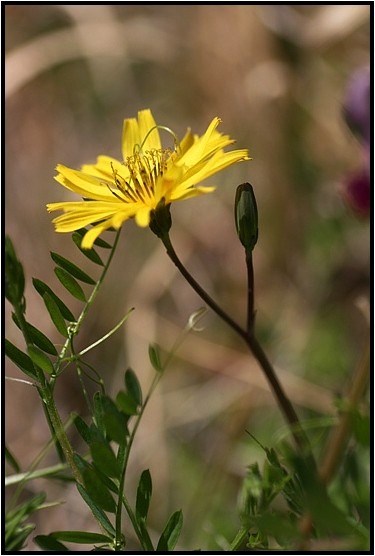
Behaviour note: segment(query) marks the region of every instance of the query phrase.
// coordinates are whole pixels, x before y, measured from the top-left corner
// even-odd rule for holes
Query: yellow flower
[[[82,248],[91,248],[95,240],[102,232],[111,227],[119,229],[124,222],[133,217],[139,226],[144,227],[149,225],[152,213],[162,200],[167,207],[174,201],[185,199],[214,191],[214,187],[197,186],[200,182],[233,164],[249,158],[247,149],[224,152],[224,148],[234,142],[229,136],[218,133],[217,128],[221,120],[215,117],[201,137],[193,135],[189,129],[180,143],[168,128],[156,124],[150,109],[138,111],[138,119],[132,118],[124,120],[122,140],[122,150],[123,162],[107,156],[98,156],[96,164],[83,165],[81,170],[75,170],[59,164],[57,168],[58,174],[55,178],[61,185],[82,196],[84,200],[80,201],[51,203],[47,205],[48,211],[61,210],[65,213],[53,220],[57,232],[71,232],[91,224],[95,225],[83,236]],[[163,148],[160,140],[159,129],[168,130],[175,139],[174,149]]]

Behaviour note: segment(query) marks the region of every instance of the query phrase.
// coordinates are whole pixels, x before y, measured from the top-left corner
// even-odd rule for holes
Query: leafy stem
[[[83,308],[83,309],[76,322],[71,325],[69,335],[64,344],[58,357],[56,364],[56,371],[54,376],[51,381],[51,386],[53,387],[55,381],[55,377],[59,375],[62,362],[65,360],[67,351],[71,343],[73,337],[78,334],[80,328],[103,283],[116,250],[121,230],[121,228],[117,231],[111,251],[105,264],[102,272],[92,291],[90,296]]]
[[[162,373],[159,372],[155,375],[151,385],[139,412],[137,416],[125,450],[120,477],[119,488],[119,500],[116,512],[115,524],[116,534],[116,547],[120,548],[121,544],[121,527],[122,503],[123,503],[139,539],[145,550],[154,550],[150,541],[146,540],[143,535],[138,526],[133,513],[125,497],[124,492],[126,472],[132,445],[139,425],[152,394],[159,383]]]

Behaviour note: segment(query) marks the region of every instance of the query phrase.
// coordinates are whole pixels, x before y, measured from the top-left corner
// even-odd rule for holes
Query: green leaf
[[[32,498],[23,502],[5,513],[5,553],[22,550],[25,541],[35,527],[35,524],[25,523],[31,516],[36,511],[40,509],[44,503],[45,497],[45,493],[40,493]]]
[[[37,375],[36,375],[32,360],[31,361],[30,357],[13,345],[9,340],[5,339],[5,352],[8,358],[19,367],[22,372],[23,372],[28,376],[33,379],[37,379]]]
[[[156,344],[150,344],[149,347],[149,358],[152,365],[157,372],[163,372],[163,368],[161,364],[160,357],[160,347]]]
[[[85,302],[86,298],[83,290],[79,283],[66,271],[60,267],[55,267],[54,271],[57,277],[61,283],[67,290],[72,295],[80,301]]]
[[[112,245],[111,245],[107,242],[101,238],[97,238],[94,242],[94,246],[95,244],[98,248],[99,247],[107,249],[112,249]]]
[[[93,467],[104,485],[108,488],[108,490],[118,495],[119,491],[118,485],[111,479],[107,475],[103,473],[96,467],[94,462]]]
[[[256,516],[253,519],[254,524],[259,528],[260,532],[267,537],[271,536],[275,538],[279,545],[284,547],[287,549],[291,542],[297,538],[298,538],[298,523],[293,521],[290,516],[279,513],[264,512],[262,515]]]
[[[116,535],[116,532],[106,515],[100,507],[96,504],[83,486],[77,483],[77,488],[81,496],[90,508],[94,516],[99,523],[107,533],[113,537]]]
[[[91,430],[90,428],[82,418],[78,415],[76,415],[74,419],[74,424],[77,429],[78,432],[83,439],[87,444],[89,444],[92,438]]]
[[[93,397],[93,402],[94,416],[97,428],[103,436],[105,439],[106,433],[106,431],[104,422],[103,418],[104,412],[102,401],[101,394],[100,392],[96,392]]]
[[[6,235],[5,242],[5,296],[13,306],[22,305],[25,309],[23,296],[24,292],[25,282],[23,267],[17,257],[14,247],[10,238]]]
[[[72,234],[72,238],[74,242],[83,255],[84,255],[88,258],[93,262],[101,266],[105,266],[101,259],[97,252],[92,248],[93,249],[82,249],[81,244],[83,235],[86,233],[86,230],[80,230],[78,231],[77,231]]]
[[[124,412],[127,415],[136,415],[138,412],[138,405],[136,401],[127,393],[123,391],[119,391],[116,397],[116,403],[120,410]]]
[[[110,438],[116,442],[120,445],[124,445],[126,441],[126,437],[128,436],[127,421],[125,417],[118,409],[113,401],[107,396],[101,394],[101,401],[103,413],[102,417],[105,429]]]
[[[53,374],[54,370],[54,366],[50,360],[40,349],[33,345],[29,345],[27,349],[28,349],[28,353],[32,361],[36,365],[41,369],[48,374]]]
[[[60,542],[58,541],[54,538],[48,535],[39,535],[34,538],[34,540],[42,550],[47,551],[57,552],[64,551],[69,551],[69,549]]]
[[[57,253],[51,251],[51,257],[54,261],[58,265],[70,274],[77,279],[88,284],[95,285],[96,281],[89,276],[88,274],[83,271],[76,265],[67,259],[63,257]]]
[[[182,511],[180,510],[174,513],[169,519],[165,528],[159,540],[156,551],[159,552],[168,552],[172,551],[176,545],[181,532],[183,522],[183,518]]]
[[[11,467],[18,473],[19,473],[21,468],[20,467],[17,461],[10,450],[5,445],[5,456],[6,460]]]
[[[152,494],[152,481],[151,476],[149,470],[144,470],[141,475],[140,480],[138,485],[136,501],[136,516],[138,521],[145,521],[147,517],[148,512]]]
[[[138,405],[142,405],[142,392],[140,384],[136,375],[133,370],[129,368],[126,370],[124,378],[125,386],[127,391]]]
[[[39,279],[33,278],[33,284],[35,289],[41,296],[44,299],[45,294],[48,293],[50,297],[52,297],[55,303],[58,307],[60,312],[64,319],[70,322],[75,322],[76,320],[74,316],[68,308],[60,298],[53,292],[49,286]]]
[[[39,330],[35,327],[29,323],[26,323],[27,331],[30,339],[34,344],[45,352],[51,355],[59,355],[54,345],[47,336],[46,336]],[[12,318],[18,328],[21,330],[21,326],[15,313],[12,313]]]
[[[93,532],[79,531],[59,531],[50,533],[50,536],[58,540],[68,542],[84,544],[104,543],[111,543],[113,540],[113,538],[105,535]]]
[[[44,302],[52,321],[56,328],[60,333],[62,335],[67,338],[69,335],[66,323],[62,314],[55,300],[49,293],[45,293],[43,297]]]
[[[35,529],[35,524],[27,524],[20,527],[22,528],[17,528],[14,533],[11,537],[6,539],[5,549],[5,553],[12,553],[19,552],[23,549],[26,540],[29,536],[31,532]]]
[[[90,451],[94,462],[98,469],[102,472],[110,477],[118,478],[120,474],[121,470],[116,457],[108,443],[95,441],[90,444]]]
[[[82,476],[86,492],[98,507],[105,511],[114,513],[116,510],[116,505],[108,489],[101,479],[95,468],[90,464],[81,458],[78,454],[74,454],[74,460]]]

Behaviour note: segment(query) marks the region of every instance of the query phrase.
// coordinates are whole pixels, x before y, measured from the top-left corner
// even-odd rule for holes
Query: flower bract
[[[211,192],[216,188],[199,185],[203,180],[240,161],[249,159],[248,151],[244,149],[228,151],[223,150],[234,142],[228,135],[221,134],[217,129],[221,120],[216,116],[202,136],[194,135],[189,128],[180,142],[170,129],[157,125],[150,110],[146,109],[138,112],[138,118],[125,119],[122,137],[122,161],[103,155],[99,156],[95,164],[82,165],[81,170],[75,170],[59,164],[57,168],[58,174],[55,178],[61,185],[81,196],[83,200],[51,203],[47,205],[48,211],[62,210],[63,214],[53,220],[57,232],[71,232],[92,225],[83,237],[82,248],[91,248],[100,234],[109,228],[119,229],[126,220],[133,218],[140,227],[148,227],[153,212],[161,201],[168,207],[172,202]],[[167,130],[174,138],[174,148],[162,147],[159,130]]]

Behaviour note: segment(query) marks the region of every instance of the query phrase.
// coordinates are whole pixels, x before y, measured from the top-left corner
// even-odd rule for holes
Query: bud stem
[[[284,416],[289,425],[291,433],[298,448],[312,468],[316,469],[316,465],[308,439],[303,430],[296,412],[292,404],[284,391],[273,367],[255,336],[253,330],[254,320],[253,301],[254,297],[253,278],[253,270],[251,253],[247,253],[247,264],[249,280],[248,295],[248,330],[244,329],[229,316],[210,296],[190,274],[178,257],[173,247],[168,233],[159,236],[165,247],[168,255],[172,261],[190,285],[208,306],[240,336],[243,338],[253,355],[258,362],[264,373],[275,397]]]
[[[252,250],[246,248],[246,255],[247,277],[248,296],[247,315],[247,330],[249,337],[253,334],[255,322],[254,299],[254,274],[253,267]]]

